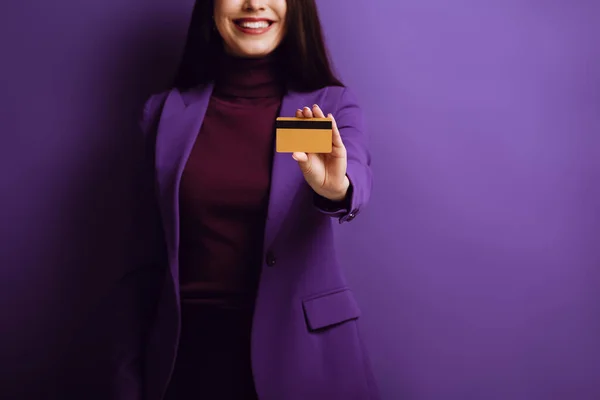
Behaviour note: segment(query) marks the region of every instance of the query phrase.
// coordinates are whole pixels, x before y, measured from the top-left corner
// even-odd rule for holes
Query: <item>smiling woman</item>
[[[171,90],[152,96],[146,103],[142,124],[150,151],[148,169],[155,174],[165,251],[166,282],[148,344],[146,363],[148,400],[169,399],[252,400],[376,400],[378,395],[357,326],[360,311],[335,258],[333,223],[352,221],[369,199],[371,188],[370,156],[360,110],[353,95],[337,79],[331,69],[314,0],[199,0],[193,15],[181,66]],[[331,153],[274,153],[275,120],[280,117],[329,119]]]

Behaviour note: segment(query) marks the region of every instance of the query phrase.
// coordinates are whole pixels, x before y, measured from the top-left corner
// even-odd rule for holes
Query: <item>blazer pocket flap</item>
[[[309,330],[313,331],[321,329],[350,320],[357,319],[361,313],[353,294],[350,289],[343,289],[312,297],[303,300],[303,307],[304,313]]]

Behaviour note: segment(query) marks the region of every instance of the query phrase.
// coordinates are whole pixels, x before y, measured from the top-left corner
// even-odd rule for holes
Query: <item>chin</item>
[[[272,53],[273,53],[274,49],[270,48],[241,48],[236,52],[239,56],[243,57],[252,58],[259,58],[267,56]]]

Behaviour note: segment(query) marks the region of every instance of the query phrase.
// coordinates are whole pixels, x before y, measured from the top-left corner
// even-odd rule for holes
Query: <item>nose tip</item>
[[[264,9],[264,5],[262,1],[263,0],[246,0],[244,4],[244,8],[247,10],[259,10]]]

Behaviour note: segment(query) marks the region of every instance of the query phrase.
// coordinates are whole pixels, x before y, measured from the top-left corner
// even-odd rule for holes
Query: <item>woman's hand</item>
[[[295,152],[292,156],[298,163],[306,181],[313,190],[319,195],[331,201],[342,201],[346,197],[350,184],[348,177],[346,176],[347,160],[347,154],[334,118],[332,114],[328,114],[327,118],[332,120],[333,135],[332,136],[332,152],[327,154],[301,153]],[[312,110],[308,107],[296,111],[296,118],[325,118],[325,115],[318,105],[313,105]]]

